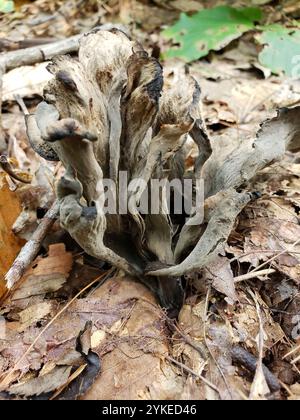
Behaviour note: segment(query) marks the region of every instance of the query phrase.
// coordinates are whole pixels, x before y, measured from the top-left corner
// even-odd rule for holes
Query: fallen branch
[[[24,246],[15,260],[5,277],[7,284],[7,288],[10,289],[17,284],[23,275],[25,271],[33,261],[37,255],[40,249],[42,242],[54,223],[58,216],[59,208],[58,202],[56,200],[48,211],[33,234],[31,239]]]
[[[17,67],[27,65],[32,65],[41,62],[49,60],[56,55],[69,53],[78,51],[79,45],[79,40],[82,36],[82,34],[48,44],[41,45],[29,48],[25,48],[18,50],[0,54],[0,68],[2,65],[6,72]]]
[[[79,41],[85,34],[79,34],[72,37],[54,42],[27,48],[25,48],[0,54],[0,70],[2,66],[5,72],[11,70],[20,66],[31,65],[52,59],[54,56],[67,54],[78,51],[79,47]],[[92,29],[95,30],[104,30],[116,28],[126,32],[126,28],[123,25],[105,24]]]

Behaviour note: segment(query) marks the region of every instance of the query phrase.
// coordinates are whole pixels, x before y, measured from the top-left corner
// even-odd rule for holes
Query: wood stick
[[[252,271],[246,274],[235,277],[234,280],[235,283],[243,281],[248,280],[262,276],[272,274],[276,272],[276,270],[274,269],[267,269],[263,270],[257,271]]]
[[[218,388],[208,380],[204,377],[193,370],[191,369],[187,366],[173,358],[167,355],[164,355],[164,359],[165,358],[169,361],[175,364],[181,368],[195,377],[200,379],[204,384],[208,386],[220,395],[220,392]]]
[[[5,69],[6,72],[20,66],[28,65],[32,65],[41,62],[49,60],[56,55],[69,53],[78,51],[79,45],[79,40],[82,36],[82,34],[65,39],[61,40],[48,44],[41,45],[29,48],[26,48],[18,50],[0,54],[0,66],[2,65]]]
[[[15,50],[33,47],[42,45],[52,43],[59,40],[56,38],[40,38],[24,39],[17,41],[7,38],[0,38],[0,51],[3,52],[15,51]]]
[[[58,216],[59,208],[58,202],[56,200],[48,211],[33,234],[31,238],[24,246],[17,257],[9,270],[5,276],[7,289],[10,289],[18,283],[22,277],[25,271],[34,260],[39,252],[42,242],[53,225]]]
[[[3,66],[6,72],[20,66],[30,65],[49,60],[55,56],[78,51],[79,47],[79,41],[85,34],[79,34],[74,36],[54,42],[29,48],[25,48],[0,54],[0,67]],[[124,25],[107,23],[96,27],[92,30],[110,30],[114,28],[121,30],[126,33],[128,32],[126,27],[122,26]]]

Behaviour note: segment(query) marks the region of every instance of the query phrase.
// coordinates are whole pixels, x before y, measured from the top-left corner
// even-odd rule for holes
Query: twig
[[[5,390],[9,385],[13,377],[13,373],[17,370],[26,357],[35,346],[39,340],[45,332],[71,305],[75,300],[87,290],[104,277],[109,274],[110,274],[111,270],[104,273],[99,276],[86,286],[80,291],[60,310],[52,319],[42,330],[37,336],[32,343],[24,353],[18,360],[15,364],[13,368],[8,372],[0,384],[0,390]]]
[[[0,54],[0,66],[2,65],[6,72],[20,66],[28,65],[32,65],[41,62],[49,60],[56,55],[69,53],[78,51],[79,45],[79,41],[82,36],[82,34],[65,39],[61,40],[48,44],[18,50]]]
[[[292,363],[290,364],[295,364],[300,361],[300,355],[298,356],[290,362]]]
[[[300,239],[298,239],[291,245],[290,249],[286,249],[281,252],[273,257],[269,259],[265,262],[260,265],[251,271],[249,274],[252,273],[256,272],[271,262],[275,260],[280,256],[284,254],[289,252],[290,251],[296,246],[300,243]]]
[[[169,318],[170,317],[165,316],[166,321],[171,328],[177,332],[186,343],[197,351],[203,359],[204,360],[206,360],[208,356],[208,355],[204,347],[205,346],[200,345],[200,342],[199,344],[195,344],[195,342],[180,330],[180,328],[176,325],[174,321]]]
[[[7,38],[0,38],[0,49],[3,52],[13,51],[42,45],[52,43],[58,40],[57,38],[41,38],[25,39],[17,41]]]
[[[254,301],[259,322],[259,327],[258,344],[257,342],[258,350],[258,357],[257,364],[253,381],[251,387],[249,399],[253,400],[259,397],[264,397],[269,393],[270,389],[266,379],[266,376],[263,367],[264,343],[264,337],[265,335],[263,322],[261,313],[261,309],[257,298],[255,293],[250,290],[249,287],[249,292],[252,297]]]
[[[300,350],[300,345],[297,345],[296,347],[284,355],[283,358],[284,359],[292,355],[299,350]]]
[[[29,112],[23,100],[20,96],[21,95],[18,94],[14,95],[15,99],[24,115],[28,115],[29,113]]]
[[[235,283],[243,281],[248,280],[262,276],[272,274],[276,272],[276,270],[274,269],[267,269],[263,270],[255,272],[252,271],[246,274],[235,277],[234,276],[234,281]]]
[[[5,276],[7,288],[10,289],[18,283],[28,266],[32,263],[36,256],[41,246],[41,244],[50,229],[54,223],[58,216],[59,206],[57,201],[55,201],[51,208],[48,211],[33,234],[31,238],[25,245],[22,249],[9,270]]]
[[[72,381],[73,381],[84,371],[87,366],[87,364],[83,364],[72,374],[70,376],[67,380],[65,384],[58,388],[55,392],[49,399],[49,400],[53,400],[63,392],[61,391],[64,391],[66,387],[68,387]]]
[[[164,359],[165,357],[166,359],[180,367],[187,372],[196,377],[202,380],[204,384],[205,384],[208,386],[220,395],[220,392],[218,388],[203,376],[197,373],[193,370],[191,369],[187,366],[173,358],[167,355],[164,355]]]

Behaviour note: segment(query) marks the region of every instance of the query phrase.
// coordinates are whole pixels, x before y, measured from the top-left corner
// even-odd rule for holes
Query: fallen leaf
[[[21,206],[17,193],[10,190],[2,173],[0,173],[0,298],[5,291],[5,283],[4,276],[10,267],[21,248],[24,243],[24,241],[18,238],[13,234],[11,229],[14,223],[21,211]]]
[[[300,39],[300,31],[298,27],[292,28],[286,28],[282,25],[276,24],[265,27],[264,31],[257,38],[260,44],[265,45],[259,56],[260,63],[264,66],[270,68],[274,73],[279,74],[285,73],[288,76],[295,78],[299,78],[300,72],[299,61]]]
[[[218,291],[226,296],[231,304],[237,301],[238,297],[235,288],[234,280],[234,276],[231,268],[229,260],[225,257],[218,255],[212,263],[205,267],[203,274],[203,280],[207,280],[212,282],[212,286]]]
[[[12,296],[12,300],[21,299],[56,291],[60,289],[67,279],[71,270],[73,262],[72,254],[70,252],[66,252],[64,244],[49,245],[48,257],[38,256],[29,269],[27,269],[23,276],[21,285]]]
[[[51,372],[39,377],[35,378],[23,383],[12,385],[9,389],[9,393],[15,395],[32,396],[36,396],[53,391],[65,384],[70,374],[72,367],[55,367]]]
[[[51,302],[42,302],[35,304],[22,311],[18,314],[20,319],[20,325],[18,329],[19,333],[23,331],[32,325],[41,320],[45,317],[50,313],[52,309],[52,305]]]
[[[30,97],[36,95],[43,95],[43,89],[46,84],[52,77],[46,69],[48,63],[44,62],[33,66],[22,66],[10,71],[4,75],[3,80],[3,94],[2,101],[14,101],[16,95],[23,97]]]
[[[284,198],[278,197],[273,197],[270,199],[263,199],[256,201],[254,214],[250,205],[245,211],[245,216],[241,222],[240,228],[245,229],[252,227],[245,236],[244,251],[245,256],[239,260],[249,262],[255,267],[271,258],[276,257],[271,263],[278,270],[299,284],[300,274],[300,260],[299,256],[300,248],[300,244],[295,244],[296,239],[300,236],[300,228],[298,220],[298,216],[292,203]]]
[[[122,302],[135,299],[135,303],[117,328],[113,328],[114,334],[104,336],[100,333],[97,337],[99,346],[93,350],[102,355],[102,372],[93,385],[83,398],[84,400],[123,399],[131,400],[138,399],[168,399],[179,398],[183,387],[183,378],[178,376],[168,361],[165,361],[163,355],[169,353],[160,310],[151,294],[145,287],[126,278],[116,278],[108,281],[94,293],[93,297],[106,302],[111,307],[115,307]]]

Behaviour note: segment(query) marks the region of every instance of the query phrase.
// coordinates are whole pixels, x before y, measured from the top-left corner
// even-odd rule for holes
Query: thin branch
[[[22,249],[7,273],[5,277],[7,284],[7,288],[10,289],[17,284],[23,275],[25,271],[33,261],[37,255],[40,249],[42,242],[51,228],[58,216],[59,208],[58,202],[56,200],[48,211],[33,234],[31,238],[25,245]]]
[[[255,272],[252,271],[246,274],[235,277],[234,276],[234,281],[235,283],[248,280],[259,277],[259,276],[263,276],[275,273],[277,271],[274,269],[267,269],[263,270]]]
[[[255,374],[256,368],[257,370],[257,365],[258,361],[256,357],[240,346],[237,345],[232,348],[232,356],[234,364],[240,365],[244,367],[252,373]],[[263,364],[263,371],[268,385],[270,389],[274,392],[278,391],[280,389],[280,385],[275,375]]]
[[[292,355],[299,350],[300,350],[300,345],[297,345],[296,347],[284,355],[283,358],[284,359]]]
[[[175,323],[174,321],[169,318],[170,317],[165,316],[165,319],[170,327],[178,333],[185,342],[199,353],[203,360],[207,360],[208,355],[204,347],[201,343],[197,344],[187,335],[183,333],[180,329]]]
[[[165,357],[166,359],[180,367],[187,372],[194,376],[202,380],[204,384],[208,386],[220,395],[220,392],[218,388],[203,376],[197,373],[193,370],[191,369],[187,366],[173,358],[167,355],[164,355],[164,359]]]
[[[260,265],[251,271],[251,273],[257,272],[259,270],[263,267],[275,260],[280,256],[286,253],[288,253],[293,250],[293,248],[299,244],[300,243],[300,239],[298,239],[291,245],[290,249],[286,249],[281,252]]]

